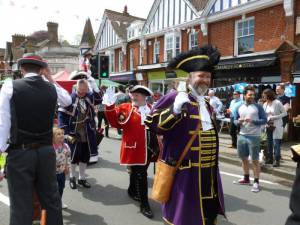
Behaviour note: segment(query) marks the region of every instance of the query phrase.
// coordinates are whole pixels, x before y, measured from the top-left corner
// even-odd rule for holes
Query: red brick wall
[[[146,41],[147,47],[147,64],[153,64],[153,52],[155,39],[153,38],[154,39],[149,39]]]
[[[207,39],[208,43],[209,43],[217,47],[221,53],[222,56],[232,56],[234,53],[234,49],[235,21],[241,18],[238,18],[240,17],[236,18],[233,18],[226,20],[218,22],[213,23],[208,25],[208,35]],[[202,38],[204,37],[201,34]]]
[[[119,51],[120,53],[121,49],[116,49],[115,52],[115,72],[120,72],[119,69]]]
[[[189,33],[188,35],[187,30],[182,30],[181,33],[181,50],[182,52],[190,50],[189,49]]]
[[[159,62],[164,62],[165,61],[164,58],[164,36],[161,36],[156,39],[159,41],[160,41],[160,53]]]
[[[251,13],[247,14],[246,17],[247,18],[254,16],[255,20],[254,42],[254,46],[255,52],[265,51],[272,50],[278,48],[282,41],[281,38],[284,34],[287,38],[291,37],[285,33],[285,17],[284,10],[282,5],[278,5],[272,7]],[[208,25],[208,42],[218,47],[221,52],[222,56],[231,56],[234,54],[235,22],[241,19],[241,17],[235,17],[223,21],[212,23]],[[200,38],[203,37],[201,34]]]
[[[132,48],[134,49],[133,52],[134,57],[132,58],[134,58],[133,63],[133,68],[136,69],[139,64],[139,60],[140,56],[139,51],[140,51],[139,47],[140,49],[140,41],[138,40],[134,41],[133,41],[129,43],[128,42],[127,48],[127,52],[126,56],[127,60],[126,59],[127,63],[127,67],[129,70],[130,66],[130,49]]]
[[[256,52],[277,49],[282,42],[281,36],[285,35],[285,15],[284,10],[282,5],[278,5],[273,7],[258,11],[247,15],[247,17],[254,16],[255,18],[255,42],[254,47]]]

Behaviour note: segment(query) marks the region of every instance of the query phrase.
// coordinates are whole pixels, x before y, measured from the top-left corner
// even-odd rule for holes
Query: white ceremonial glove
[[[112,105],[115,104],[116,99],[115,95],[115,91],[113,87],[108,87],[106,91],[107,97],[107,101],[108,105]]]
[[[99,93],[100,91],[95,80],[92,76],[89,76],[87,80],[90,88],[95,92]]]
[[[179,114],[181,113],[183,104],[190,102],[190,100],[188,96],[188,93],[184,92],[179,92],[176,97],[174,103],[173,110],[175,114]]]

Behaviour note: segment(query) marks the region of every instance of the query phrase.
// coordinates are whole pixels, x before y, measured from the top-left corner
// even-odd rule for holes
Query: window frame
[[[182,49],[182,43],[181,38],[182,40],[181,33],[179,32],[172,32],[170,33],[165,34],[164,41],[164,61],[167,62],[171,60],[172,59],[168,60],[167,59],[167,50],[170,50],[171,48],[167,48],[168,43],[167,42],[168,38],[172,37],[173,42],[172,44],[172,58],[176,56],[176,50],[180,49],[179,50],[178,53],[180,53]],[[179,48],[176,48],[176,40],[177,36],[179,39]]]
[[[118,66],[119,72],[122,72],[123,70],[123,52],[121,51],[119,51],[118,58]]]
[[[255,36],[255,17],[253,16],[247,18],[235,21],[235,31],[234,50],[234,54],[235,56],[251,54],[252,53],[239,53],[239,45],[238,47],[239,39],[241,38]],[[253,20],[253,34],[244,35],[239,37],[238,34],[238,25],[241,23],[248,21],[248,22],[250,21]],[[254,50],[254,46],[255,40],[253,40],[253,52],[255,52]],[[248,30],[250,27],[249,25]],[[244,28],[243,26],[242,29]]]
[[[189,35],[189,50],[193,49],[199,46],[198,37],[198,32],[194,31],[195,32],[190,32]],[[197,45],[192,46],[192,37],[191,39],[192,35],[195,35],[193,36],[197,38],[195,40],[197,41]]]
[[[110,60],[109,71],[112,73],[116,72],[115,71],[115,52],[111,52],[110,55]]]
[[[153,62],[154,64],[159,63],[160,59],[159,61],[160,55],[160,41],[155,41],[153,47]],[[158,60],[156,60],[156,55],[158,55]],[[158,52],[156,51],[157,49],[158,51]],[[157,46],[158,44],[158,48]]]
[[[129,51],[129,69],[132,71],[134,68],[134,48],[130,48]]]

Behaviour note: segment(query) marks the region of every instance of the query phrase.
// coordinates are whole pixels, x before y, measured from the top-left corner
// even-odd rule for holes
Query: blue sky
[[[95,34],[97,32],[101,21],[104,9],[109,9],[121,12],[126,4],[128,7],[128,12],[132,15],[145,18],[147,17],[154,0],[74,0],[0,0],[0,18],[1,24],[0,47],[5,49],[6,41],[11,41],[11,35],[16,34],[23,34],[28,35],[39,30],[47,30],[46,22],[50,21],[59,23],[58,34],[63,36],[63,39],[65,39],[72,43],[76,42],[76,36],[81,35],[86,19],[90,16]]]

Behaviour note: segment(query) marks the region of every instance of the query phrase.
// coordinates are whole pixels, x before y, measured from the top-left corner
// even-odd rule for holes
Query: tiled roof
[[[145,19],[133,16],[127,13],[122,13],[106,9],[104,13],[105,13],[108,18],[111,22],[113,28],[119,37],[123,39],[126,39],[127,35],[127,29],[130,25],[133,22],[137,20],[144,21],[145,21]]]
[[[209,0],[187,0],[190,1],[193,6],[194,6],[197,11],[199,11],[204,10],[204,9],[207,4]]]

